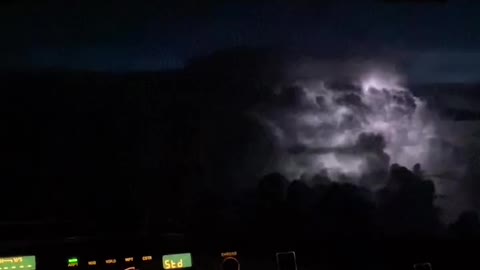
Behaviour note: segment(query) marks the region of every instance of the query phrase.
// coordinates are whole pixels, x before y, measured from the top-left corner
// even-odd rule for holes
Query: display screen
[[[163,269],[174,269],[187,268],[192,267],[192,263],[191,254],[189,253],[180,253],[182,254],[178,254],[164,255],[162,258],[163,265]]]
[[[1,257],[0,260],[0,270],[4,270],[19,269],[31,270],[36,269],[36,257],[34,256],[18,256],[14,257]]]

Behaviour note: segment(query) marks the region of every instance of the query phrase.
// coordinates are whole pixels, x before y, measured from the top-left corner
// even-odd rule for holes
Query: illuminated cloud
[[[430,119],[424,102],[416,97],[407,89],[401,85],[402,79],[393,73],[378,71],[372,71],[359,76],[358,82],[352,82],[353,87],[342,87],[349,84],[338,84],[327,83],[321,79],[295,82],[295,87],[286,87],[276,92],[276,101],[290,98],[288,103],[275,101],[268,111],[260,115],[269,126],[276,139],[282,154],[278,161],[276,169],[291,178],[310,177],[325,170],[333,180],[349,179],[356,182],[374,173],[386,173],[390,164],[397,163],[410,167],[417,163],[428,165],[430,140],[435,137],[436,127],[435,122]]]

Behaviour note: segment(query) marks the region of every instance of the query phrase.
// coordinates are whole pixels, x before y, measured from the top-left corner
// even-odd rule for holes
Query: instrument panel
[[[220,252],[215,256],[195,256],[191,253],[187,252],[161,254],[148,254],[133,256],[101,256],[97,257],[88,255],[72,256],[61,258],[57,256],[53,257],[38,256],[32,255],[4,257],[0,257],[0,270],[41,270],[45,269],[80,270],[162,270],[185,269],[202,269],[225,270],[240,270],[241,259],[238,252],[234,251]],[[296,270],[296,265],[294,269],[287,269],[291,264],[281,267],[277,266],[277,270]],[[273,254],[271,262],[275,264],[275,254]],[[287,254],[284,251],[280,254]]]
[[[297,263],[297,255],[295,251],[289,250],[264,254],[263,259],[256,258],[252,260],[252,257],[240,255],[244,253],[233,251],[226,251],[208,255],[206,253],[190,252],[169,252],[165,253],[157,252],[146,252],[140,255],[96,255],[85,253],[78,255],[72,255],[68,256],[64,254],[58,256],[44,253],[39,255],[34,255],[30,254],[5,257],[0,257],[0,270],[175,270],[179,269],[191,270],[195,269],[216,270],[267,269],[284,270],[298,270]],[[400,269],[430,270],[433,268],[431,263],[427,262],[412,264],[408,268],[404,266]],[[318,269],[318,267],[306,267],[305,263],[300,259],[301,269]]]

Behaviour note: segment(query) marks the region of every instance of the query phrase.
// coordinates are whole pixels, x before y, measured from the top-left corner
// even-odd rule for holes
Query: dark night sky
[[[167,4],[162,1],[88,1],[20,1],[3,2],[0,6],[0,30],[3,36],[0,48],[1,67],[53,67],[124,71],[129,70],[156,70],[181,66],[192,56],[204,55],[215,50],[235,46],[286,48],[305,54],[320,57],[333,55],[347,51],[354,54],[374,55],[378,51],[386,51],[390,54],[400,55],[410,63],[409,74],[412,79],[429,81],[438,79],[464,81],[478,80],[476,70],[480,69],[480,19],[478,15],[480,5],[466,4],[420,4],[413,1],[408,4],[395,4],[375,1],[335,4],[322,1],[320,5],[305,1],[295,4],[285,1],[254,3],[239,2],[220,3],[212,1],[177,1],[173,4]]]

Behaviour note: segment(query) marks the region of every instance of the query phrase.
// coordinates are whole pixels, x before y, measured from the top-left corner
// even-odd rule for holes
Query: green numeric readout
[[[18,270],[20,269],[25,270],[35,270],[36,268],[36,260],[35,256],[19,256],[17,257],[4,257],[0,258],[0,270],[13,270],[11,269]]]

